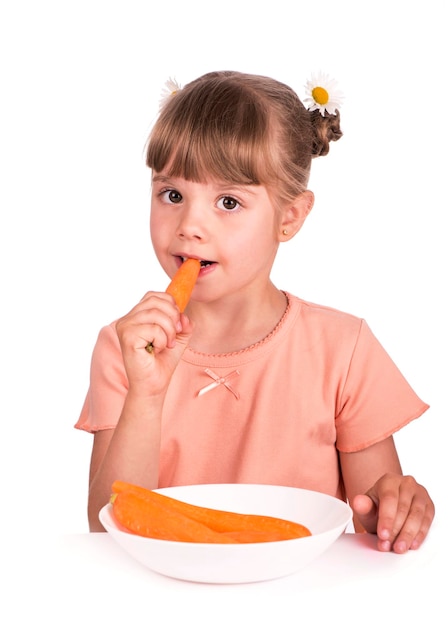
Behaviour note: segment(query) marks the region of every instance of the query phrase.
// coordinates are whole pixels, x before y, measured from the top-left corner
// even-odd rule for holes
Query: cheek
[[[169,223],[167,219],[167,215],[163,216],[160,211],[152,210],[150,214],[149,226],[150,230],[151,239],[155,246],[159,243],[163,242],[166,237],[169,230]]]
[[[252,269],[255,273],[263,269],[266,265],[271,266],[278,248],[278,240],[274,237],[272,223],[267,223],[265,228],[261,228],[255,227],[249,231],[236,235],[232,238],[227,250],[226,254],[233,259],[237,259],[236,271],[243,267]]]
[[[156,232],[158,229],[159,224],[160,220],[160,216],[159,212],[155,209],[151,207],[149,221],[150,229],[151,233],[152,231]]]
[[[157,236],[160,232],[160,229],[158,228],[157,221],[152,212],[151,214],[149,224],[150,235],[153,246],[156,247],[158,238]]]

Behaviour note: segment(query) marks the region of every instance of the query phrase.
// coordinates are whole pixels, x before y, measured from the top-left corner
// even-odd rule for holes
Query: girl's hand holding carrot
[[[200,269],[200,262],[196,259],[188,259],[180,267],[165,293],[148,292],[136,306],[126,315],[117,321],[116,327],[128,379],[130,392],[151,396],[165,392],[175,368],[188,344],[193,328],[190,321],[183,311],[186,306]]]

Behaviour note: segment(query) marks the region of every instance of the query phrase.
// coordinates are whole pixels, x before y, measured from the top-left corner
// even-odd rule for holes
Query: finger
[[[166,344],[170,348],[174,348],[178,344],[188,345],[193,329],[193,323],[185,314],[181,313],[179,322],[176,325],[176,334],[174,339],[171,344]],[[151,354],[157,351],[156,346],[157,342],[152,341],[146,345],[146,351]],[[160,352],[160,346],[159,349]]]
[[[410,548],[408,549],[414,550],[418,549],[422,544],[428,534],[434,518],[434,510],[431,506],[431,508],[427,508],[421,525],[420,529],[411,543]]]
[[[145,349],[146,353],[154,355],[168,348],[173,348],[176,344],[175,334],[172,338],[157,325],[152,325],[141,329],[138,343],[135,344],[136,349]],[[151,337],[151,339],[147,338]]]
[[[364,529],[368,532],[376,533],[377,525],[377,506],[374,500],[369,496],[365,494],[361,494],[354,497],[352,504],[353,510],[358,520]]]
[[[364,517],[370,515],[374,512],[376,508],[374,503],[372,499],[367,495],[357,495],[353,500],[353,507],[356,513],[360,517]]]
[[[404,553],[409,549],[417,535],[421,538],[420,531],[428,502],[431,502],[425,489],[418,484],[412,476],[405,476],[397,479],[398,483],[398,488],[395,495],[395,487],[396,481],[388,481],[387,488],[382,493],[380,501],[377,532],[379,539],[378,547],[382,550],[393,550],[398,553]],[[430,522],[426,530],[429,528]]]
[[[131,322],[136,321],[140,323],[142,320],[141,315],[146,312],[153,311],[159,311],[172,318],[179,319],[179,312],[171,296],[152,292],[148,292],[128,313],[117,320],[116,324],[118,331],[122,325],[123,326]]]
[[[128,351],[128,350],[144,348],[150,343],[159,351],[165,348],[174,346],[176,341],[176,334],[182,330],[182,325],[179,316],[179,312],[171,310],[171,315],[168,315],[159,309],[144,309],[135,312],[117,325],[117,331],[122,349]]]
[[[404,522],[393,543],[392,549],[398,553],[402,553],[406,552],[410,549],[417,549],[423,542],[428,532],[434,516],[434,507],[432,502],[423,487],[418,486],[418,490],[413,497]]]
[[[173,309],[177,310],[177,307],[173,297],[169,294],[156,292],[147,292],[135,306],[130,312],[136,311],[147,308],[157,308],[166,312],[167,313]]]
[[[391,551],[393,543],[405,520],[410,502],[400,501],[399,489],[389,483],[389,486],[384,490],[379,499],[377,528],[378,544],[378,549],[382,551]]]
[[[142,297],[140,301],[144,301],[149,299],[153,299],[161,301],[167,301],[171,303],[172,299],[169,295],[164,292],[154,291],[147,291]]]

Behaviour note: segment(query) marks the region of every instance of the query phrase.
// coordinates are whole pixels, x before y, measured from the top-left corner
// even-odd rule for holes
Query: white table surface
[[[272,581],[237,585],[209,585],[171,579],[155,573],[136,562],[106,533],[30,537],[26,540],[6,537],[4,545],[2,599],[0,603],[0,622],[6,626],[34,624],[69,625],[131,625],[135,624],[176,625],[280,625],[368,624],[393,625],[414,624],[448,625],[448,587],[445,574],[447,551],[443,528],[436,520],[429,536],[422,547],[405,555],[378,552],[375,548],[375,536],[345,534],[325,553],[304,569],[290,576]]]

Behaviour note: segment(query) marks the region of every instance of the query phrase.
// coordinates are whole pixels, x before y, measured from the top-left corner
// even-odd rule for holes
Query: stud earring
[[[283,229],[283,235],[287,235],[288,234],[288,230],[287,229]]]

